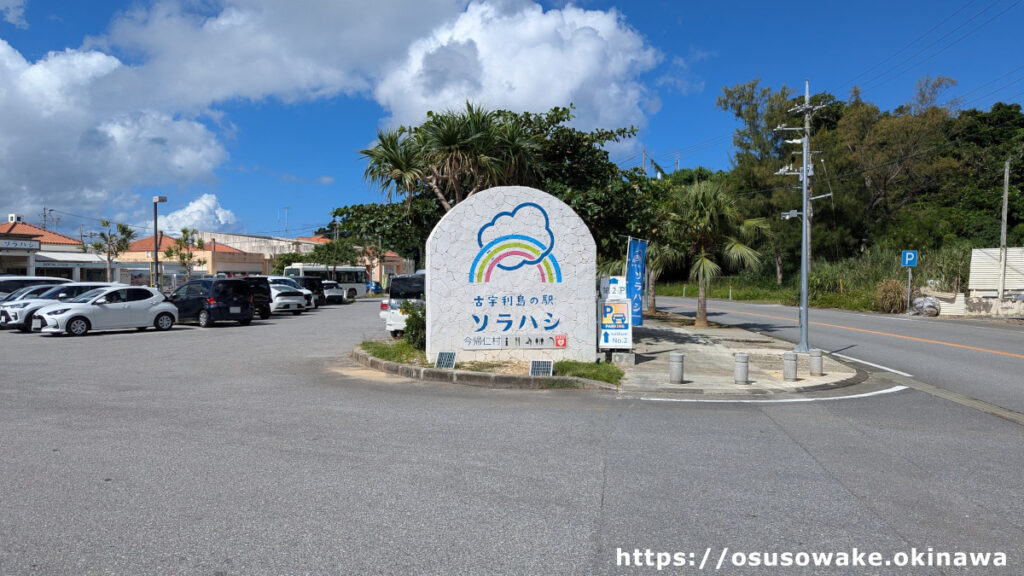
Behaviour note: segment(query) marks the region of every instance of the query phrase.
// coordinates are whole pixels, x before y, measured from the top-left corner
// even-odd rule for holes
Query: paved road
[[[710,547],[708,571],[728,546],[722,574],[940,574],[961,572],[934,568],[730,568],[736,552],[876,551],[888,555],[919,550],[1008,553],[1009,568],[981,574],[1020,574],[1024,565],[1024,506],[1020,473],[1024,466],[1024,427],[914,390],[867,398],[800,404],[687,404],[616,400],[614,393],[571,391],[498,391],[430,384],[377,374],[350,363],[344,356],[361,338],[383,336],[372,301],[239,327],[177,328],[168,333],[119,332],[76,338],[1,333],[0,425],[0,574],[655,574],[655,569],[617,566],[618,549],[694,553],[680,558],[698,563]],[[659,573],[694,574],[688,566]]]
[[[910,374],[916,379],[1024,414],[1024,324],[995,321],[972,321],[859,313],[829,309],[810,309],[809,341],[811,346],[852,357]],[[708,303],[708,320],[742,327],[793,342],[799,342],[799,310],[794,307],[714,300]],[[696,313],[696,298],[658,298],[658,307],[692,315]]]

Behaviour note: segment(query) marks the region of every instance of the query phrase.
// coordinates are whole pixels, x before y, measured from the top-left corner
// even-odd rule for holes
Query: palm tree
[[[540,181],[540,144],[537,136],[531,133],[524,121],[484,109],[467,102],[464,110],[449,110],[438,113],[430,112],[426,121],[418,127],[378,131],[378,141],[370,148],[360,151],[368,163],[363,177],[385,191],[389,200],[395,194],[408,197],[425,187],[432,191],[446,211],[450,211],[453,205],[486,188],[499,185],[534,184]]]
[[[165,251],[165,257],[172,259],[176,259],[181,267],[186,269],[186,279],[190,281],[193,268],[197,266],[203,266],[207,263],[205,259],[195,257],[194,252],[204,250],[205,246],[204,241],[199,237],[196,229],[190,229],[186,227],[181,229],[181,236],[174,239],[174,245]]]
[[[707,327],[707,288],[712,280],[721,274],[723,262],[734,268],[757,268],[760,264],[760,254],[745,242],[768,230],[768,222],[764,218],[744,219],[739,211],[734,197],[729,194],[724,187],[716,183],[699,183],[676,190],[670,204],[671,237],[686,252],[690,261],[690,278],[698,282],[698,305],[695,327]]]
[[[104,254],[106,258],[106,272],[107,282],[113,282],[112,263],[120,254],[128,250],[129,246],[136,236],[136,230],[123,223],[116,223],[116,232],[111,230],[112,223],[108,220],[104,219],[100,221],[101,226],[106,228],[106,232],[98,233],[99,240],[93,242],[90,246],[95,252]]]

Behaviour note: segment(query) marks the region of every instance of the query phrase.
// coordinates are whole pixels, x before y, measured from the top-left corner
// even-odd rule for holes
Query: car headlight
[[[55,316],[63,314],[69,311],[71,309],[69,308],[62,308],[64,309],[59,309],[48,312],[47,313],[48,316]]]
[[[21,309],[26,307],[30,304],[26,302],[22,303],[16,303],[7,305],[4,307],[11,309]]]

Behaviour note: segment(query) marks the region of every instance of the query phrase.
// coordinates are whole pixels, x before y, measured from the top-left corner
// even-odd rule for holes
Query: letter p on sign
[[[918,250],[903,250],[901,259],[903,267],[916,267],[918,260]]]

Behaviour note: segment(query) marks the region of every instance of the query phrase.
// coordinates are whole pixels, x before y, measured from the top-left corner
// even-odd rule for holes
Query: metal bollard
[[[744,385],[749,383],[748,374],[749,376],[749,356],[745,353],[736,353],[734,357],[734,383]]]
[[[669,377],[670,383],[677,384],[683,383],[684,379],[684,353],[672,352],[669,359]]]
[[[823,368],[822,351],[819,349],[813,349],[809,352],[810,356],[810,376],[823,376]]]
[[[797,354],[794,352],[785,352],[783,358],[783,377],[785,381],[793,381],[797,380]]]

